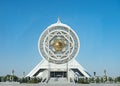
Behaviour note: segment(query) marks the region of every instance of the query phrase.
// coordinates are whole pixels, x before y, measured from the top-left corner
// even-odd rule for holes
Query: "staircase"
[[[57,78],[50,78],[49,82],[47,83],[50,84],[54,84],[52,83],[57,84],[61,84],[62,83],[63,84],[68,83],[67,78],[65,78],[59,77],[61,78],[55,77]]]

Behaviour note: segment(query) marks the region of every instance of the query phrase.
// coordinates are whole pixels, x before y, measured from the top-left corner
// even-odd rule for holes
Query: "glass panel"
[[[67,72],[59,71],[60,72],[56,71],[52,71],[51,73],[50,71],[50,77],[59,77],[57,78],[62,77],[66,78],[67,76]]]

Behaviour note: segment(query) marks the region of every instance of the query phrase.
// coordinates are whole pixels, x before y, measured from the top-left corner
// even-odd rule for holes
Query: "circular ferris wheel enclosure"
[[[41,35],[38,42],[38,46],[39,52],[43,58],[47,59],[46,60],[55,64],[62,64],[67,62],[71,60],[76,57],[76,56],[79,51],[80,46],[80,42],[77,35],[68,25],[61,23],[59,19],[58,19],[57,23],[51,25],[46,28]]]

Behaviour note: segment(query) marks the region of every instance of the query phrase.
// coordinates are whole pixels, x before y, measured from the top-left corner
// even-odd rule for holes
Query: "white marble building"
[[[75,59],[79,51],[80,47],[80,43],[79,39],[77,35],[72,29],[72,28],[65,24],[61,23],[61,22],[58,17],[58,19],[57,23],[51,25],[46,28],[41,35],[38,42],[38,49],[40,54],[43,58],[43,60],[26,76],[29,77],[39,77],[43,79],[44,80],[48,81],[52,78],[57,78],[55,77],[62,78],[66,78],[67,81],[70,82],[70,80],[74,80],[73,81],[79,77],[90,77],[90,76],[86,71]]]

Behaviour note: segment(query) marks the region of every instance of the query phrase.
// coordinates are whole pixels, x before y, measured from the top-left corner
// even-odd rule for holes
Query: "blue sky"
[[[16,70],[15,71],[15,75],[22,76],[22,72],[26,72],[26,74],[30,72],[42,59],[38,51],[38,45],[37,45],[40,34],[41,35],[42,31],[46,29],[46,27],[56,22],[57,22],[57,17],[60,16],[61,21],[66,24],[68,25],[77,33],[80,40],[81,45],[79,53],[77,57],[76,58],[81,65],[92,75],[95,70],[98,76],[103,76],[103,72],[105,68],[108,76],[120,76],[120,1],[118,0],[0,0],[0,75],[12,74],[11,73],[12,69]]]

